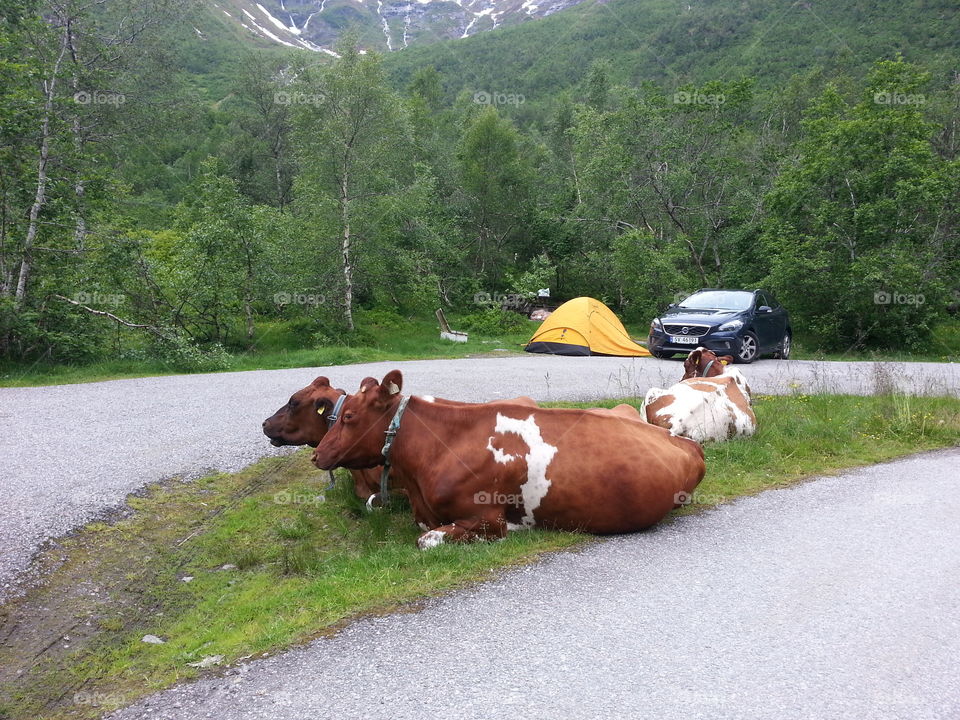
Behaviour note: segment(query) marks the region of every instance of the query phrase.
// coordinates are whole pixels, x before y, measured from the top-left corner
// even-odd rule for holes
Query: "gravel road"
[[[284,451],[272,449],[260,432],[261,421],[318,374],[327,374],[335,385],[354,392],[365,375],[381,376],[395,366],[403,369],[407,391],[469,401],[481,401],[524,394],[539,400],[583,400],[644,394],[650,386],[669,386],[683,374],[679,361],[614,358],[576,358],[524,355],[520,356],[379,363],[323,368],[160,377],[52,387],[0,389],[0,600],[30,579],[25,570],[33,553],[48,538],[60,536],[123,501],[126,496],[149,483],[175,476],[196,476],[212,470],[235,471],[264,456]],[[891,384],[920,393],[960,395],[960,365],[925,363],[855,363],[763,360],[743,369],[755,392],[780,394],[794,391],[868,393]]]
[[[579,552],[559,554],[476,588],[431,601],[422,612],[362,620],[334,637],[152,696],[114,715],[112,719],[229,720],[328,718],[545,718],[686,718],[956,720],[960,715],[960,535],[959,448],[913,457],[746,498],[700,515],[684,517],[646,532],[594,544]]]

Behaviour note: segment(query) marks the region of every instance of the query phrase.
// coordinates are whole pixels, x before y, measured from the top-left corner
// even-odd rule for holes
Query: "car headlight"
[[[718,330],[723,331],[735,331],[740,329],[744,324],[743,320],[739,319],[734,319],[723,324],[719,326]]]
[[[663,331],[663,327],[660,319],[656,318],[651,322],[651,330]]]

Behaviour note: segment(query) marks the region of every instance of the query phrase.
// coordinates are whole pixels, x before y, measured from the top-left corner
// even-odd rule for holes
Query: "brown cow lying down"
[[[286,404],[263,422],[263,431],[273,446],[304,445],[316,447],[328,432],[328,419],[340,398],[345,398],[345,391],[331,386],[327,377],[319,376],[309,385],[294,393]],[[366,500],[380,489],[380,468],[350,470],[354,480],[356,496]]]
[[[309,385],[293,394],[285,405],[262,423],[263,431],[273,446],[296,445],[307,445],[315,448],[327,433],[330,419],[338,401],[347,397],[344,390],[332,388],[327,377],[319,376]],[[350,471],[354,479],[356,496],[367,501],[379,492],[382,467],[366,469],[355,469]],[[518,397],[507,402],[536,408],[536,402],[528,397]],[[618,412],[628,416],[632,413],[639,417],[636,410],[627,404],[607,412]],[[424,396],[428,400],[445,404],[458,405],[463,403]],[[393,487],[402,489],[402,484],[394,478]]]
[[[422,550],[442,543],[503,538],[509,529],[540,527],[605,534],[636,531],[656,523],[678,504],[677,495],[692,492],[705,474],[704,454],[697,444],[646,423],[607,412],[573,409],[541,409],[500,402],[477,405],[446,405],[401,395],[402,374],[394,369],[379,383],[371,377],[364,380],[358,393],[348,398],[338,421],[314,451],[313,462],[323,470],[335,467],[368,468],[383,464],[384,435],[392,423],[398,428],[388,460],[407,490],[414,516],[426,531],[417,541]]]
[[[620,404],[611,409],[603,408],[593,408],[586,410],[592,414],[604,415],[618,417],[637,422],[645,422],[636,407],[626,404]],[[395,468],[391,468],[390,477],[390,487],[406,494],[406,485],[405,476]],[[530,398],[522,396],[517,398],[489,403],[487,404],[500,403],[519,405],[525,407],[538,407],[537,403]],[[421,396],[421,398],[430,402],[444,403],[448,405],[471,405],[468,403],[458,403],[454,401],[436,399],[431,396]],[[381,505],[379,489],[368,500],[368,507],[372,509]]]
[[[690,353],[684,364],[685,372],[680,382],[667,389],[652,388],[647,392],[643,406],[647,422],[670,430],[672,434],[689,438],[700,443],[721,441],[737,436],[751,436],[756,430],[756,418],[751,406],[750,388],[741,373],[731,365],[733,358],[729,356],[719,357],[711,351],[701,347]]]

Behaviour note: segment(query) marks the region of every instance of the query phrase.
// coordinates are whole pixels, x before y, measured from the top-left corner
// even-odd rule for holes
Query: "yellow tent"
[[[598,300],[587,297],[579,297],[562,304],[544,321],[524,349],[529,352],[564,355],[651,356],[650,352],[632,341],[620,320],[610,309]]]

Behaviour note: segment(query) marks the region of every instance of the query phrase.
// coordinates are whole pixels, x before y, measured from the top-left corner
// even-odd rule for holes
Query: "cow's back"
[[[678,493],[691,493],[705,474],[703,451],[689,439],[673,437],[664,429],[613,414],[600,414],[589,411],[556,409],[508,413],[512,416],[496,425],[501,430],[490,437],[488,455],[480,472],[485,477],[498,478],[496,486],[521,495],[524,501],[523,516],[509,518],[513,524],[523,524],[531,513],[537,526],[604,534],[634,531],[656,523],[675,506]],[[519,457],[516,435],[523,434],[524,457]],[[507,465],[513,465],[507,483],[504,471]],[[531,511],[528,500],[537,506]]]

